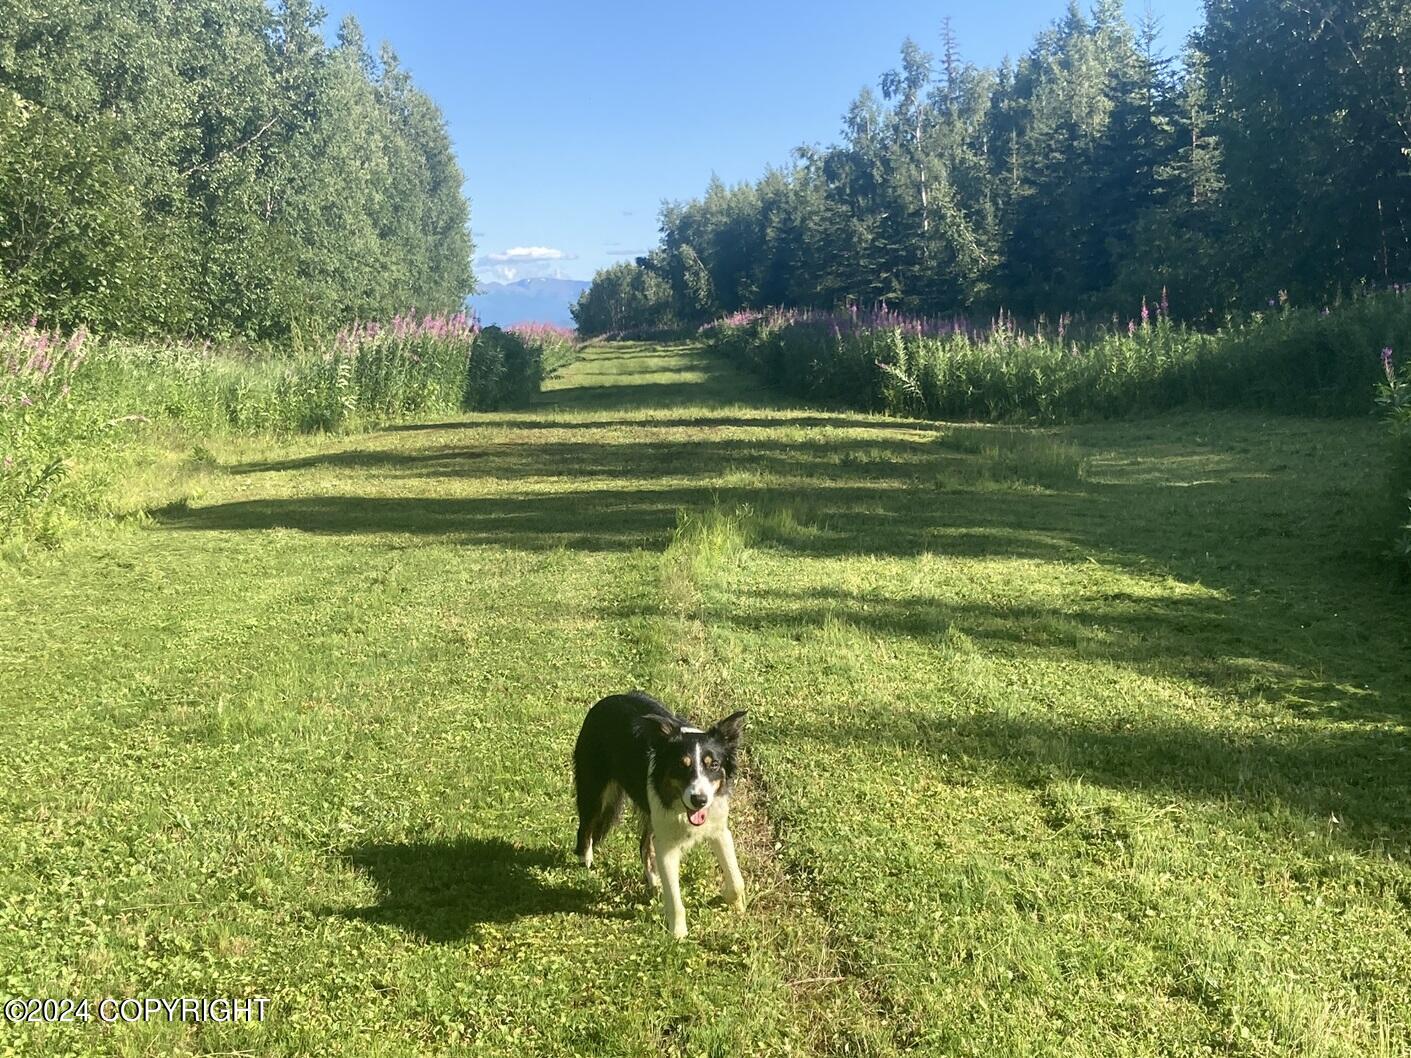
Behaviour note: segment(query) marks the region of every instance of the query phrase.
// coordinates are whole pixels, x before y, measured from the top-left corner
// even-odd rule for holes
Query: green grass
[[[5,993],[36,996],[268,995],[265,1025],[6,1028],[0,1051],[28,1054],[499,1054],[1406,1055],[1411,1014],[1411,619],[1365,515],[1383,482],[1376,423],[1206,413],[1052,430],[938,424],[774,407],[755,383],[691,347],[601,346],[550,381],[535,407],[338,437],[212,440],[143,518],[1,566],[0,948]],[[751,754],[736,831],[752,906],[742,918],[720,905],[708,855],[687,861],[688,941],[672,943],[638,883],[630,832],[612,838],[591,875],[573,862],[568,759],[581,714],[598,695],[641,685],[704,720],[748,707]]]

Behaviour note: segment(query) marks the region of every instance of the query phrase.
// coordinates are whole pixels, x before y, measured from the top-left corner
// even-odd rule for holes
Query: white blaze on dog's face
[[[702,741],[695,741],[691,746],[689,780],[682,794],[682,801],[687,811],[688,821],[693,825],[698,826],[705,823],[708,813],[709,807],[719,789],[719,783],[711,778],[707,771],[707,761],[711,761],[710,753],[704,751]]]

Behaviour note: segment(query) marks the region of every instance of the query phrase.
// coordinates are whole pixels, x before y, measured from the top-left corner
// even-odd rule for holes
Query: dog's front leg
[[[735,910],[743,912],[745,908],[745,896],[744,883],[738,865],[731,831],[727,827],[722,829],[718,837],[713,839],[712,846],[722,874],[722,890],[724,898]]]
[[[664,848],[657,846],[657,861],[662,887],[663,911],[667,928],[677,939],[684,938],[687,934],[685,911],[680,892],[680,868],[683,851],[680,846],[671,846]]]

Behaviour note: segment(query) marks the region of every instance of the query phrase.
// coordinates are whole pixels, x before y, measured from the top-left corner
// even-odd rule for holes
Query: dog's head
[[[680,805],[692,826],[699,826],[705,823],[710,806],[716,799],[729,796],[736,771],[746,711],[737,711],[706,730],[682,724],[674,719],[655,715],[642,718],[642,730],[653,742],[653,763],[650,780],[662,804],[668,806]]]

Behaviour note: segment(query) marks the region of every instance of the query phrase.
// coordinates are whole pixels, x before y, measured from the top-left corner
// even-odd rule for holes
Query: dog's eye
[[[703,765],[708,768],[713,768],[717,765],[715,760],[712,756],[708,755],[703,758]]]
[[[691,763],[691,757],[688,755],[681,757],[681,759],[683,766],[689,767]]]

